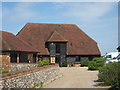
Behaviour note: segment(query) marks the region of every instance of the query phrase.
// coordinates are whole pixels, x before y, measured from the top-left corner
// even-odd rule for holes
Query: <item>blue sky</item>
[[[75,24],[80,28],[93,39],[97,42],[99,47],[102,54],[102,55],[108,52],[116,51],[116,49],[118,45],[118,3],[116,2],[34,2],[3,2],[2,5],[2,30],[10,32],[14,34],[16,34],[22,29],[25,24],[29,22],[36,23],[60,23],[71,24]]]

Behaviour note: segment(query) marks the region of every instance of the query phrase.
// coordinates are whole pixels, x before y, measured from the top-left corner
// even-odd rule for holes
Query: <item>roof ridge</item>
[[[76,24],[72,24],[60,23],[34,23],[30,22],[26,24],[46,24],[51,25],[49,24],[56,25],[74,25]]]

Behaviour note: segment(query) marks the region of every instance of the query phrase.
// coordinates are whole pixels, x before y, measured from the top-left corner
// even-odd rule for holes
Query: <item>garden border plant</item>
[[[40,67],[50,65],[50,60],[41,60],[41,57],[38,62],[38,63]]]
[[[63,61],[62,63],[62,67],[67,67],[68,64],[67,61]]]
[[[40,83],[35,84],[33,88],[39,88],[43,87],[44,82],[40,82]]]

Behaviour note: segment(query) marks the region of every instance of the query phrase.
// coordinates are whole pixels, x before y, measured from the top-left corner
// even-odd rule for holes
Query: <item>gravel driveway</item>
[[[62,75],[61,77],[54,81],[44,86],[43,88],[105,88],[107,87],[96,86],[98,87],[94,86],[96,85],[96,82],[93,82],[99,78],[97,77],[98,71],[89,71],[88,72],[87,67],[63,67],[61,68],[60,69],[60,75]]]

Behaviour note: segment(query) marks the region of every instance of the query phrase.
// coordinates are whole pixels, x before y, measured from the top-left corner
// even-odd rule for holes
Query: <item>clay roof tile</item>
[[[48,50],[45,46],[46,41],[55,41],[59,42],[63,41],[67,41],[67,54],[70,55],[100,55],[100,52],[98,47],[96,41],[95,41],[85,33],[77,26],[74,24],[47,24],[43,23],[45,24],[37,23],[27,23],[24,27],[17,35],[17,37],[18,37],[25,41],[33,47],[34,47],[39,51],[41,52],[40,55],[49,55]]]
[[[11,33],[3,31],[0,31],[1,35],[0,34],[0,39],[2,43],[2,48],[0,50],[3,51],[21,51],[34,52],[40,52],[38,51],[34,48],[28,44],[28,43],[17,37]]]

